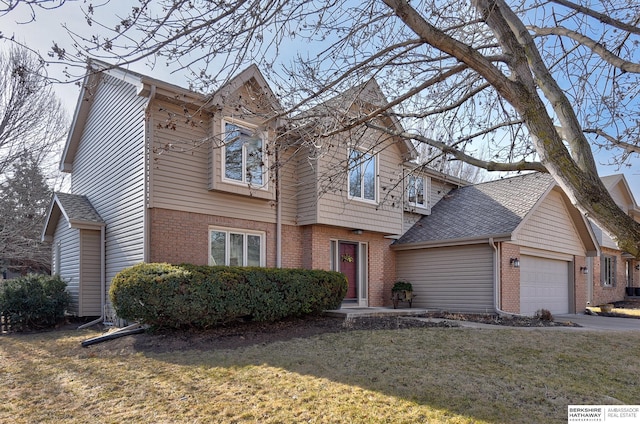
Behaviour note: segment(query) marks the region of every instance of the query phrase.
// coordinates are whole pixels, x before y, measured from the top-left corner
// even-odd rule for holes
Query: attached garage
[[[451,192],[433,207],[430,215],[424,216],[392,245],[396,253],[396,275],[411,282],[417,297],[413,305],[428,308],[446,310],[453,312],[484,313],[500,310],[509,313],[532,315],[540,309],[547,309],[553,314],[570,313],[581,307],[586,297],[586,276],[575,272],[584,262],[586,257],[598,255],[598,247],[592,231],[583,215],[575,208],[550,175],[533,173],[459,188]]]
[[[397,261],[398,279],[412,282],[414,293],[417,297],[412,304],[416,307],[436,309],[452,312],[479,313],[490,313],[494,311],[493,280],[493,249],[487,244],[450,247],[444,247],[410,250],[401,250],[397,252]]]
[[[520,314],[533,315],[540,309],[547,309],[553,314],[561,314],[570,313],[571,293],[570,275],[569,271],[571,263],[566,261],[532,256],[522,255],[520,261]]]

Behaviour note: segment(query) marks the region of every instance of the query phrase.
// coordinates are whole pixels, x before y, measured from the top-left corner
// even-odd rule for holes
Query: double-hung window
[[[423,208],[427,208],[427,199],[428,183],[425,177],[421,176],[409,175],[407,178],[407,198],[409,205],[416,207]]]
[[[220,228],[209,228],[209,265],[246,266],[265,266],[264,243],[264,233]]]
[[[349,197],[369,201],[376,201],[377,194],[376,179],[377,181],[376,156],[370,153],[360,151],[352,149],[349,154],[349,161],[348,166],[349,172],[348,181]]]
[[[224,122],[224,147],[223,152],[224,164],[223,175],[224,179],[253,186],[264,186],[265,178],[264,145],[264,141],[261,136],[254,131],[232,123]]]
[[[616,256],[604,256],[601,258],[601,262],[602,284],[605,286],[616,286]]]

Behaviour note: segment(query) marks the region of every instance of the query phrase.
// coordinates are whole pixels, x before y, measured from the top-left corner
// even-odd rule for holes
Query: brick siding
[[[390,291],[395,279],[395,256],[389,247],[392,241],[381,234],[366,231],[359,235],[347,229],[322,225],[298,226],[282,225],[282,266],[286,268],[298,268],[330,270],[331,264],[330,251],[330,241],[335,240],[355,242],[364,242],[368,244],[368,274],[369,282],[368,291],[369,306],[381,306],[390,304]],[[266,235],[266,267],[276,267],[276,225],[272,224],[248,220],[157,208],[151,208],[150,213],[151,221],[149,258],[151,262],[188,263],[203,265],[208,263],[209,226],[213,226],[243,230],[263,231]]]
[[[500,243],[501,260],[500,262],[501,294],[500,292],[501,302],[500,307],[504,312],[520,313],[520,269],[511,265],[510,258],[516,258],[520,259],[520,246],[509,243]]]

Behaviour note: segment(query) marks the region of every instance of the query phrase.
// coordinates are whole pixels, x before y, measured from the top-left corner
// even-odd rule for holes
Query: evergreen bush
[[[119,272],[112,281],[110,291],[111,302],[119,317],[131,321],[141,322],[157,327],[168,327],[175,328],[186,327],[207,328],[242,318],[257,321],[275,321],[286,317],[320,313],[324,310],[338,308],[346,293],[347,285],[346,277],[342,273],[327,271],[295,269],[281,269],[250,267],[198,266],[188,264],[174,265],[153,263],[136,265]]]
[[[8,322],[11,331],[23,331],[41,329],[54,326],[63,319],[70,302],[70,296],[66,289],[66,283],[58,276],[53,276],[31,274],[13,279],[0,282],[0,312]]]

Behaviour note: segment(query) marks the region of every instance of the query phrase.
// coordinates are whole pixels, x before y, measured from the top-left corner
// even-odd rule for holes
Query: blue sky
[[[5,38],[13,37],[45,56],[55,40],[70,51],[70,40],[62,27],[63,23],[82,33],[86,33],[88,27],[82,13],[78,7],[87,5],[82,2],[68,3],[58,9],[47,11],[37,10],[36,21],[28,24],[19,24],[18,22],[29,20],[26,8],[12,12],[6,16],[0,16],[0,30]],[[615,166],[607,166],[608,159],[611,152],[603,151],[596,153],[596,160],[599,164],[599,172],[601,176],[623,173],[633,192],[636,202],[640,202],[640,157],[636,153],[630,164],[631,166],[619,169]],[[172,83],[184,86],[188,85],[186,77],[180,73],[172,73],[172,69],[160,63],[153,69],[145,62],[131,64],[129,69],[163,80],[171,81]],[[61,99],[70,116],[72,115],[78,98],[79,88],[73,84],[55,84],[55,90]],[[120,1],[116,4],[110,3],[107,10],[101,10],[100,16],[106,16],[108,12],[115,14],[125,15],[128,7],[123,8],[128,2]],[[49,66],[50,75],[62,78],[62,67]],[[8,42],[0,40],[0,49],[6,49]]]

